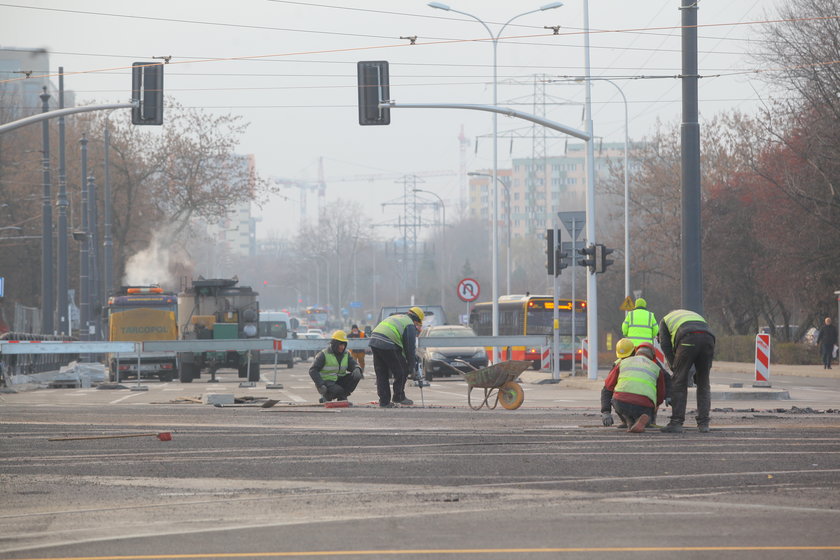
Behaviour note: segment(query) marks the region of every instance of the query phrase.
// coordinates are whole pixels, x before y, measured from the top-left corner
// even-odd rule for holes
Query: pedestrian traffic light
[[[546,264],[547,274],[551,276],[555,275],[555,265],[556,261],[554,239],[554,229],[546,229],[546,247],[545,251],[546,257]]]
[[[132,125],[163,125],[163,64],[158,62],[135,62],[132,66],[132,94],[131,98],[135,105],[132,109]]]
[[[359,125],[390,125],[390,111],[389,107],[379,108],[379,102],[389,100],[389,74],[387,61],[358,61],[357,66]]]
[[[595,245],[596,250],[595,255],[595,273],[603,273],[609,265],[613,264],[614,260],[605,258],[610,254],[614,252],[614,249],[608,249],[602,244]]]
[[[589,246],[581,248],[577,250],[578,254],[584,257],[577,260],[577,265],[588,267],[593,274],[595,272],[596,262],[595,256],[596,248],[595,244],[590,244]]]

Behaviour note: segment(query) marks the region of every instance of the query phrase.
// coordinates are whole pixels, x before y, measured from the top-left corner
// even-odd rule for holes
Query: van
[[[289,337],[289,332],[293,330],[293,323],[298,322],[290,317],[289,313],[278,311],[260,311],[259,316],[258,331],[261,338],[270,338],[285,339]],[[294,367],[294,357],[292,352],[288,350],[284,350],[276,352],[276,363],[284,364],[289,368]],[[270,364],[275,363],[275,352],[264,351],[260,355],[260,364]]]

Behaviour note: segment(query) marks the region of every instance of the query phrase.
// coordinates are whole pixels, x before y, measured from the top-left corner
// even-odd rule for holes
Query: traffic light
[[[588,267],[594,274],[596,265],[596,259],[595,255],[596,251],[596,247],[593,243],[588,246],[578,249],[576,252],[584,257],[577,260],[577,265]]]
[[[132,66],[132,94],[131,99],[139,104],[132,108],[132,125],[163,125],[163,64],[156,62],[135,62]]]
[[[545,251],[546,257],[546,264],[547,274],[550,276],[555,275],[555,267],[556,261],[554,239],[554,229],[546,229],[546,247]]]
[[[602,244],[595,245],[596,250],[595,255],[595,273],[603,273],[609,265],[613,264],[614,260],[605,258],[610,254],[614,252],[614,249],[608,249]]]
[[[558,245],[555,255],[555,275],[559,275],[563,269],[567,268],[568,264],[566,260],[568,258],[569,254],[566,252],[561,251]]]
[[[390,111],[389,107],[379,108],[379,102],[389,100],[389,74],[387,61],[358,61],[357,66],[359,125],[390,125]]]

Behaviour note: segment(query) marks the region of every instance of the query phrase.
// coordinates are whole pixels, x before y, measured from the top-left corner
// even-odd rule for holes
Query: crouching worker
[[[350,353],[346,351],[347,341],[346,333],[342,330],[338,330],[333,333],[328,347],[318,353],[313,360],[313,364],[309,370],[309,374],[321,396],[319,402],[323,403],[334,400],[345,401],[354,390],[363,376],[361,369]]]
[[[655,359],[655,348],[649,343],[641,343],[632,356],[624,358],[613,367],[606,380],[601,394],[601,402],[602,422],[604,426],[610,426],[614,423],[610,411],[612,407],[624,423],[629,427],[627,432],[642,433],[654,416],[656,408],[668,397],[668,376]]]

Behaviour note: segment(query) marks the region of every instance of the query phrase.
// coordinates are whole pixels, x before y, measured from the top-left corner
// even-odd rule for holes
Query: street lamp
[[[492,243],[492,336],[499,336],[498,284],[499,280],[498,276],[498,231],[499,209],[499,196],[497,179],[498,175],[498,122],[497,113],[493,112],[493,206]],[[439,2],[431,2],[426,5],[432,8],[450,11],[469,17],[479,22],[489,33],[493,46],[493,106],[497,106],[497,46],[501,35],[505,28],[514,20],[529,14],[561,7],[563,2],[553,2],[532,10],[514,16],[502,25],[495,36],[492,31],[483,20],[472,14],[454,9],[447,5]],[[497,347],[494,351],[494,361],[498,361],[499,354]]]
[[[440,273],[441,279],[441,284],[440,305],[444,307],[444,295],[445,291],[444,280],[444,273],[445,257],[444,253],[445,249],[445,230],[446,226],[445,217],[445,205],[442,198],[437,194],[431,191],[416,188],[412,191],[416,193],[420,192],[432,195],[439,200],[442,212],[441,247],[441,269]]]
[[[630,263],[629,214],[629,178],[628,161],[629,139],[629,116],[627,99],[621,87],[611,79],[605,78],[595,78],[589,77],[588,81],[598,80],[608,82],[616,88],[623,99],[624,107],[624,203],[625,217],[624,230],[625,262],[625,297],[630,297]],[[579,78],[574,81],[583,81]]]
[[[509,179],[507,180],[503,177],[496,178],[505,190],[506,196],[506,218],[507,240],[506,263],[506,290],[507,294],[511,294],[511,283],[510,279],[511,271],[511,232],[512,226],[511,209],[511,200]],[[481,176],[491,178],[493,174],[477,172],[468,172],[467,176]]]

